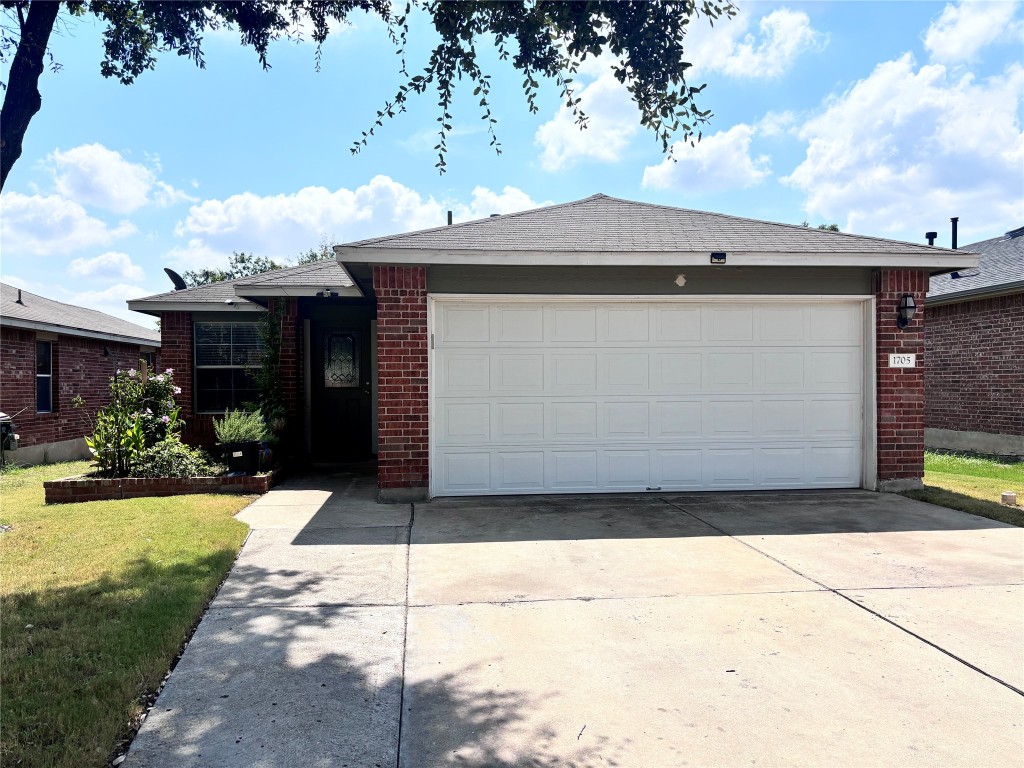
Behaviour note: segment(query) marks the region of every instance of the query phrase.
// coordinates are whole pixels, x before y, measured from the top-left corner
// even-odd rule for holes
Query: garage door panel
[[[705,332],[704,338],[713,342],[742,342],[749,343],[754,341],[754,308],[735,306],[720,306],[708,305],[703,308]]]
[[[494,325],[496,332],[492,341],[498,344],[542,343],[544,339],[544,319],[543,308],[539,306],[499,306],[494,307],[493,314],[495,321]]]
[[[796,306],[783,306],[779,307],[765,307],[760,309],[758,315],[758,324],[759,338],[761,342],[801,342],[805,340],[807,320],[805,308]]]
[[[700,343],[702,339],[702,312],[699,306],[676,307],[668,305],[656,305],[652,310],[655,316],[655,336],[654,341],[660,343]]]
[[[711,448],[704,451],[704,485],[709,488],[721,489],[748,488],[755,486],[754,463],[754,450],[750,448]]]
[[[495,393],[508,392],[527,392],[542,393],[545,388],[545,356],[541,354],[492,354],[495,387]]]
[[[440,495],[603,491],[847,487],[860,485],[863,396],[862,307],[852,302],[832,308],[794,301],[759,304],[587,301],[463,302],[435,300],[435,345],[432,351],[431,428],[432,492]]]
[[[441,308],[441,322],[439,323],[440,341],[450,344],[490,342],[490,307],[486,305],[448,305]]]
[[[567,305],[563,306],[546,307],[545,312],[545,341],[558,344],[588,342],[597,342],[597,316],[596,307],[590,306]]]
[[[564,450],[554,449],[547,452],[546,471],[549,487],[558,490],[598,490],[598,450]]]
[[[612,441],[623,440],[644,439],[649,437],[651,433],[651,405],[648,401],[628,402],[621,402],[614,401],[603,403],[601,409],[604,416],[602,423],[601,437]]]
[[[733,351],[729,352],[711,352],[706,354],[704,368],[705,372],[704,383],[704,389],[710,392],[732,391],[737,392],[752,392],[754,387],[754,353],[750,351]]]
[[[699,401],[674,401],[660,400],[655,402],[654,415],[653,436],[660,438],[678,439],[683,438],[699,438],[702,434],[702,410],[703,404]]]
[[[599,309],[600,326],[601,330],[600,340],[612,343],[645,343],[649,341],[651,333],[650,310],[646,305],[634,306],[606,307]]]
[[[604,450],[602,454],[602,486],[610,489],[627,490],[645,489],[650,486],[651,462],[651,452],[647,450]]]

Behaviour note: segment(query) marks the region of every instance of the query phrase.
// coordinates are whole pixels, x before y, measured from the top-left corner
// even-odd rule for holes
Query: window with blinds
[[[264,346],[259,334],[259,322],[195,322],[194,329],[195,406],[198,413],[222,413],[226,410],[241,408],[246,403],[256,402],[259,398],[253,375],[260,366],[264,351]]]

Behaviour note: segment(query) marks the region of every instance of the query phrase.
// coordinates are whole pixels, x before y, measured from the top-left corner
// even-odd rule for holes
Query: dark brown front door
[[[361,461],[371,457],[371,397],[370,318],[367,310],[332,307],[330,312],[317,312],[311,317],[310,342],[311,404],[311,447],[313,461]]]

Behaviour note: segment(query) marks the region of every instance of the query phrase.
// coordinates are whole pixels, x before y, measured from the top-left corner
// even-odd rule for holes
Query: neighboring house
[[[595,196],[577,202],[335,247],[338,261],[291,268],[221,284],[133,300],[129,307],[162,317],[163,360],[177,371],[190,408],[191,440],[209,442],[211,415],[251,397],[246,378],[260,305],[283,303],[286,323],[282,347],[288,359],[285,381],[294,449],[320,462],[376,458],[381,499],[473,494],[571,493],[857,487],[894,489],[920,485],[923,473],[924,333],[921,312],[902,329],[897,320],[900,305],[922,304],[930,273],[975,266],[978,258],[966,252]]]
[[[0,284],[0,410],[13,418],[20,438],[20,448],[10,457],[22,465],[89,457],[83,437],[91,432],[91,421],[98,409],[109,402],[109,377],[119,368],[137,368],[142,357],[154,366],[160,342],[160,332],[97,311],[55,301],[6,284]],[[76,410],[71,403],[76,396],[82,396],[85,406]]]
[[[932,277],[927,297],[925,438],[927,447],[1024,456],[1024,226],[1010,231],[1003,236],[968,245],[965,249],[981,254],[978,268]]]

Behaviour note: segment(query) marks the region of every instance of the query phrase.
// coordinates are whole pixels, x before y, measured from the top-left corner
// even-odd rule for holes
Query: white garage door
[[[431,491],[436,495],[855,487],[861,482],[863,389],[863,303],[856,301],[714,301],[490,300],[440,299],[433,300],[433,346],[431,362]]]

